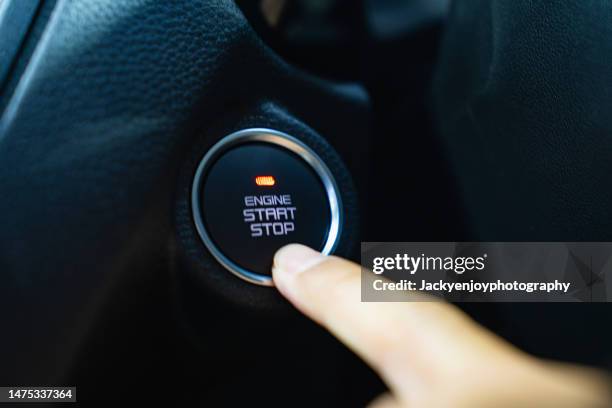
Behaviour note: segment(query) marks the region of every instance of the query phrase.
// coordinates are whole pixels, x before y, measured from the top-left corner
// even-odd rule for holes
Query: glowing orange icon
[[[256,176],[255,181],[258,186],[274,186],[276,182],[274,177],[272,176]]]

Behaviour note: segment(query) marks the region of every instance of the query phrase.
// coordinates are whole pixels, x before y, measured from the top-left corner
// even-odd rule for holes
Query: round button
[[[248,129],[227,136],[210,149],[199,165],[193,184],[192,203],[195,224],[202,241],[214,257],[229,271],[251,283],[272,286],[271,271],[273,255],[281,247],[292,242],[298,242],[318,249],[324,253],[331,253],[336,246],[341,226],[340,198],[336,184],[328,168],[315,152],[299,140],[286,134],[268,129]]]

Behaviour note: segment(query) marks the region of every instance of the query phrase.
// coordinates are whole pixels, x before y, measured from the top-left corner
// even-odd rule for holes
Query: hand
[[[453,305],[440,301],[409,301],[402,303],[367,303],[360,300],[361,266],[334,256],[326,257],[302,245],[293,244],[280,249],[274,258],[273,277],[278,290],[302,312],[324,327],[367,362],[384,380],[390,391],[373,402],[371,406],[382,407],[477,407],[534,406],[541,407],[612,406],[609,378],[598,370],[567,364],[546,361],[527,355],[479,325]]]

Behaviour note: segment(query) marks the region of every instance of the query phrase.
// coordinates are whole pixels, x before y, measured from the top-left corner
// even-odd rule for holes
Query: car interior
[[[263,217],[256,207],[267,197],[248,195],[244,220],[226,221],[224,212],[234,211],[235,170],[251,168],[275,154],[292,166],[294,196],[272,196],[285,209],[264,215],[284,222],[251,226],[251,234],[289,235],[294,201],[301,200],[303,211],[316,213],[317,193],[337,203],[329,221],[335,238],[322,244],[329,252],[360,262],[360,242],[612,241],[612,114],[612,5],[605,1],[447,0],[0,0],[0,291],[3,331],[0,342],[0,385],[76,385],[80,404],[115,406],[242,406],[249,404],[316,406],[364,406],[386,387],[368,366],[321,328],[300,314],[270,286],[271,252],[236,238],[235,230],[250,218]],[[532,355],[605,368],[612,367],[610,309],[608,303],[463,303],[458,306],[483,325]],[[220,146],[221,141],[243,139],[260,142],[261,151]],[[282,183],[280,167],[277,173],[257,173],[258,187]],[[295,162],[297,155],[311,164],[324,185],[308,185],[313,170]],[[257,266],[234,261],[233,251],[250,254]],[[237,153],[225,174],[219,170],[228,151]],[[277,250],[278,236],[269,239]]]

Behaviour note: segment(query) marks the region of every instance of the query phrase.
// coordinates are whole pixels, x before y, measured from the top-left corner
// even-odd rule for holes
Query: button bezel
[[[282,147],[301,157],[314,171],[319,177],[325,189],[330,208],[331,220],[327,237],[321,252],[325,255],[332,254],[338,244],[341,233],[342,223],[342,203],[338,187],[330,170],[317,153],[300,140],[283,132],[265,128],[251,128],[235,132],[225,137],[218,142],[205,154],[196,171],[192,187],[192,213],[196,229],[202,241],[211,254],[223,267],[236,276],[251,283],[263,286],[274,286],[272,277],[252,272],[240,266],[223,254],[208,234],[202,215],[200,196],[203,179],[212,163],[227,150],[242,144],[256,142],[268,143]]]

